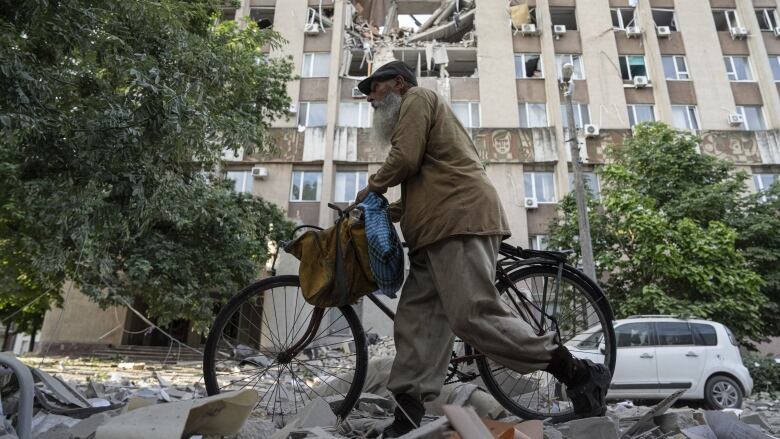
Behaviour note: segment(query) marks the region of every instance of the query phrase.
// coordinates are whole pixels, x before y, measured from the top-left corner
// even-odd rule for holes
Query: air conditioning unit
[[[748,35],[748,31],[746,27],[731,27],[730,29],[730,33],[733,39],[742,39],[747,37]]]
[[[525,36],[529,36],[538,35],[539,33],[535,24],[531,23],[525,23],[527,24],[522,24],[520,31],[521,34]]]
[[[538,207],[538,203],[535,197],[525,197],[525,201],[524,204],[526,209],[534,209]]]
[[[256,178],[263,179],[267,177],[268,175],[268,169],[264,167],[252,167],[251,172],[252,176]]]
[[[320,32],[320,28],[318,23],[307,23],[304,27],[304,34],[307,35],[318,35]]]
[[[743,124],[744,122],[744,118],[742,114],[737,113],[733,113],[728,115],[728,121],[730,125],[734,126],[738,126]]]
[[[566,26],[564,25],[554,25],[553,28],[553,32],[556,37],[560,37],[566,33]]]
[[[351,91],[351,96],[354,98],[364,98],[367,96],[361,92],[358,87],[353,87]]]
[[[636,88],[643,88],[647,86],[648,84],[648,78],[645,76],[636,76],[634,77],[633,78],[633,83]]]
[[[585,124],[583,127],[583,132],[586,138],[594,138],[599,136],[599,128],[597,125],[593,124]]]
[[[629,38],[637,38],[641,37],[641,31],[639,27],[637,26],[629,26],[625,28],[626,36]]]
[[[775,36],[778,37],[780,37],[780,26],[776,26],[773,31]]]
[[[659,26],[656,28],[657,34],[660,37],[669,38],[671,35],[671,28],[668,26]]]

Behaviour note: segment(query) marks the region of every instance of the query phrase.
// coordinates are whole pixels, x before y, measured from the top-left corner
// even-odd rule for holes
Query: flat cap
[[[362,93],[367,95],[371,92],[372,82],[375,80],[384,80],[392,78],[399,75],[412,85],[417,86],[416,78],[414,73],[404,62],[396,60],[397,61],[392,61],[380,67],[371,75],[358,84],[358,88]]]

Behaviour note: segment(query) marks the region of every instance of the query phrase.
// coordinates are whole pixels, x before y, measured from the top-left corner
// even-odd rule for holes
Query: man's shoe
[[[545,371],[551,373],[554,377],[567,386],[567,394],[573,404],[576,417],[581,418],[596,416],[603,416],[606,412],[606,396],[611,380],[611,375],[608,368],[602,364],[595,364],[589,360],[584,360],[573,357],[565,346],[560,345],[552,354],[552,358]]]
[[[383,431],[382,438],[394,438],[399,437],[419,427],[421,420],[425,413],[424,405],[417,399],[407,394],[399,394],[394,396],[398,405],[394,412],[394,422]]]

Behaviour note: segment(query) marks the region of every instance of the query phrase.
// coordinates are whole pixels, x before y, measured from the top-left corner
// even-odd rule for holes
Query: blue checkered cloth
[[[358,206],[364,213],[365,230],[368,243],[369,264],[377,284],[384,295],[394,298],[404,281],[404,256],[401,242],[387,213],[388,201],[381,195],[371,192]]]

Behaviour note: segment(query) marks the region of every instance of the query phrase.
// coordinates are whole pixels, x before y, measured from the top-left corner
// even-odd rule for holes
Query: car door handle
[[[699,355],[692,351],[690,351],[684,356],[689,357],[699,357]]]
[[[643,353],[645,354],[640,355],[640,358],[647,359],[652,359],[653,357],[653,355],[647,353]]]

